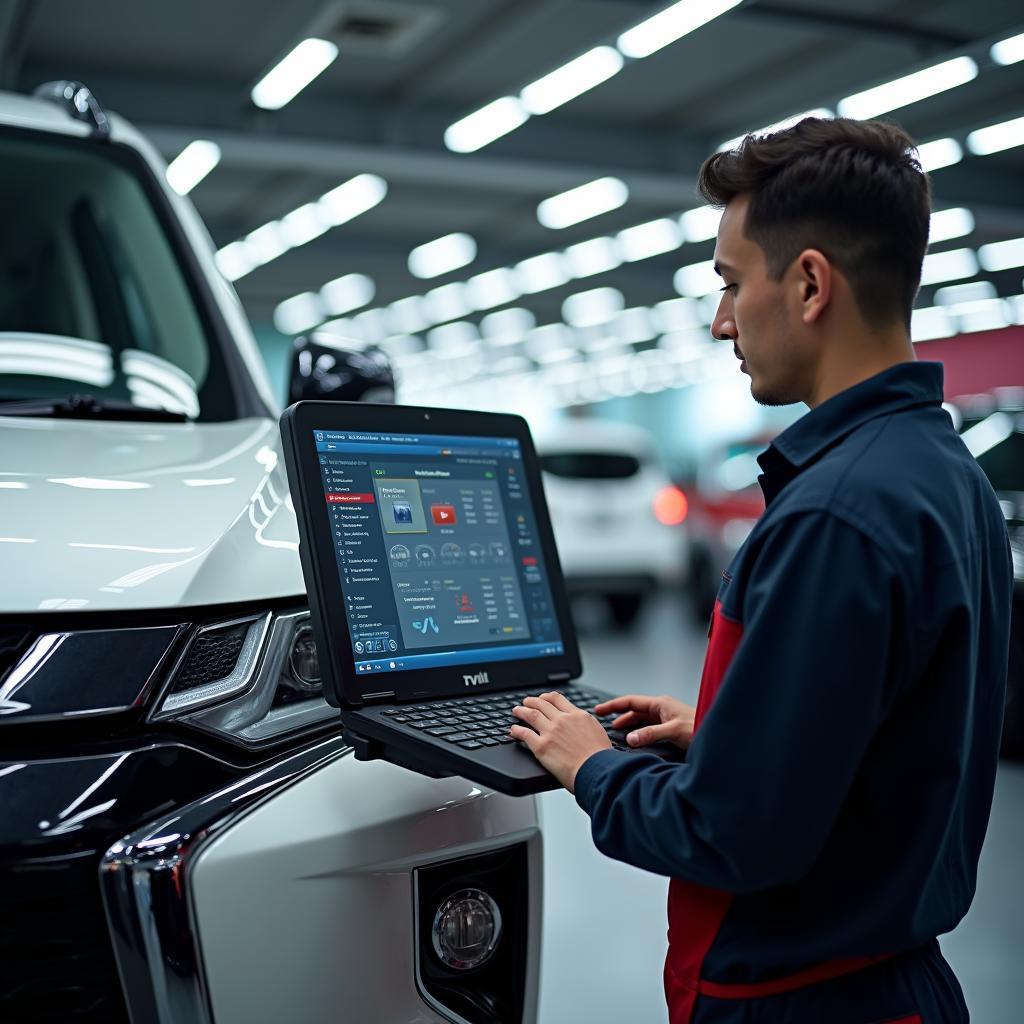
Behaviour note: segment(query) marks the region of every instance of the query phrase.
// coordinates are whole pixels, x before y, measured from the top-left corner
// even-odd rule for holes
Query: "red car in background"
[[[757,480],[760,469],[755,459],[770,443],[771,437],[759,437],[738,442],[716,449],[700,460],[694,478],[682,485],[689,501],[690,567],[687,580],[691,607],[696,621],[706,624],[712,612],[722,573],[746,538],[766,506]]]

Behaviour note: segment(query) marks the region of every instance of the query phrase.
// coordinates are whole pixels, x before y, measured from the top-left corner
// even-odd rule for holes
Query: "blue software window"
[[[522,453],[516,439],[322,431],[314,431],[356,670],[376,673],[499,660],[550,656],[564,653],[522,466]]]

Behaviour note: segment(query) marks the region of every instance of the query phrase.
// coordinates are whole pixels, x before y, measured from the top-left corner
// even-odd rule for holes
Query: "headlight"
[[[497,904],[487,893],[477,889],[464,889],[447,898],[437,909],[432,926],[432,942],[435,953],[446,966],[460,970],[469,970],[484,965],[493,954],[501,937],[501,915]]]
[[[273,615],[269,613],[209,626],[201,629],[178,661],[168,692],[152,718],[174,720],[249,746],[260,746],[281,736],[338,716],[322,697],[318,658],[307,611]],[[221,678],[208,678],[214,672]]]

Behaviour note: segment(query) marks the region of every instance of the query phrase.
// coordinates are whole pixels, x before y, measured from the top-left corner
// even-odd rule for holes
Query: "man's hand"
[[[513,714],[527,724],[511,726],[510,733],[515,739],[524,741],[540,762],[570,792],[574,792],[574,781],[579,767],[594,753],[612,746],[600,722],[590,714],[578,708],[559,692],[549,692],[537,697],[527,697],[521,706],[513,707]]]
[[[668,696],[653,697],[640,695],[618,696],[595,707],[595,714],[602,715],[618,712],[619,716],[612,724],[613,728],[620,731],[633,730],[627,734],[627,743],[632,747],[642,747],[661,740],[667,740],[682,748],[687,748],[692,738],[694,727],[695,709]]]

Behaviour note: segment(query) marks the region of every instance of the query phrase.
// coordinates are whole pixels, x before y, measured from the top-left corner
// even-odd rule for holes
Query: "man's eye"
[[[720,291],[725,292],[732,290],[734,290],[739,286],[735,283],[724,284]]]

